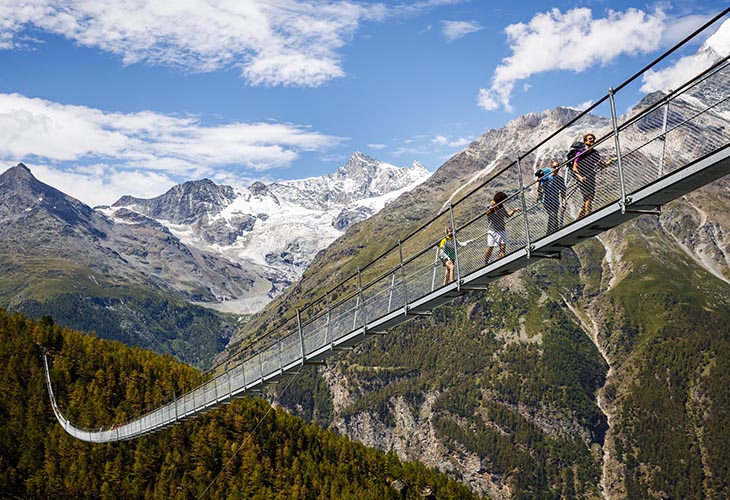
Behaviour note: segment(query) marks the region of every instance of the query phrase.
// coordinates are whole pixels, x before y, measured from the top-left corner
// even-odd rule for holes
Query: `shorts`
[[[502,245],[507,245],[507,235],[506,231],[498,231],[490,229],[487,233],[487,247],[496,247]]]
[[[586,176],[584,182],[579,183],[579,188],[584,199],[588,198],[593,199],[595,195],[595,177],[591,176]]]

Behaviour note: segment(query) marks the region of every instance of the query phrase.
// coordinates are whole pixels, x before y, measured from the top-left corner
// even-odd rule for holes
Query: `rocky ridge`
[[[350,226],[371,216],[395,198],[426,180],[430,174],[418,161],[411,167],[395,167],[358,152],[334,173],[319,177],[266,184],[257,181],[247,188],[220,187],[208,179],[186,182],[155,198],[146,200],[125,196],[104,211],[110,218],[123,220],[131,210],[143,215],[166,227],[188,247],[216,253],[251,270],[262,277],[254,292],[244,294],[237,300],[208,303],[209,307],[225,311],[250,313],[259,309],[299,278],[316,254],[344,232]]]

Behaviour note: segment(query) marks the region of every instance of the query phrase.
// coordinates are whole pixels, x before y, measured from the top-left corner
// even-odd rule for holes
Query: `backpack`
[[[567,159],[570,160],[574,160],[575,156],[581,151],[585,149],[585,145],[582,141],[577,141],[572,144],[568,152],[567,153]]]
[[[573,172],[573,163],[575,158],[577,154],[585,149],[585,144],[581,141],[575,141],[571,146],[569,150],[566,155],[568,161],[567,165],[567,170],[565,179],[566,185]]]

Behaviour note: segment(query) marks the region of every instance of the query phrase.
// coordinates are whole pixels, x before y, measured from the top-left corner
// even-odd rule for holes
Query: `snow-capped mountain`
[[[280,293],[288,285],[298,279],[317,253],[341,235],[350,225],[370,217],[399,195],[426,180],[430,174],[418,161],[410,167],[397,167],[374,159],[357,151],[347,162],[334,173],[318,177],[265,184],[257,181],[247,188],[217,185],[208,179],[186,182],[153,199],[142,199],[125,196],[103,212],[119,222],[129,221],[130,211],[142,214],[163,225],[188,246],[208,251],[212,250],[266,277],[267,283],[259,283],[252,296],[219,304],[217,308],[238,312],[255,312]]]
[[[415,162],[411,168],[400,168],[374,159],[357,151],[350,158],[344,166],[338,168],[335,173],[319,177],[275,183],[270,186],[271,190],[282,198],[290,200],[307,208],[328,210],[348,206],[355,202],[385,196],[401,189],[421,182],[427,178],[428,172],[419,162]],[[387,196],[387,200],[393,199]]]

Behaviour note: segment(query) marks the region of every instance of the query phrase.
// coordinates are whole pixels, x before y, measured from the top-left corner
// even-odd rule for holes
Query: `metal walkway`
[[[501,169],[485,164],[485,173],[489,178],[407,237],[277,327],[272,342],[242,362],[145,415],[109,429],[85,429],[74,425],[61,414],[54,395],[47,358],[45,362],[47,384],[53,410],[62,427],[75,438],[91,442],[109,442],[136,438],[199,415],[299,371],[304,364],[319,363],[340,350],[347,349],[448,302],[542,258],[559,258],[561,251],[642,214],[658,214],[662,205],[730,173],[730,64],[726,58],[671,93],[647,97],[620,125],[616,110],[620,92],[642,74],[639,73],[525,153],[515,153],[516,161]],[[567,207],[561,208],[559,228],[547,227],[548,215],[544,206],[536,201],[535,168],[546,166],[551,158],[564,159],[568,145],[588,131],[596,133],[596,148],[608,165],[598,169],[592,213],[574,221],[582,200],[572,171],[572,162],[566,161],[560,171],[568,187]],[[496,191],[503,191],[509,196],[503,203],[508,212],[521,209],[506,221],[508,239],[505,256],[499,259],[495,248],[491,263],[484,263],[488,224],[485,210]],[[454,280],[446,284],[438,246],[446,227],[454,228],[456,244],[453,251]],[[627,101],[621,109],[628,109],[631,103]]]

